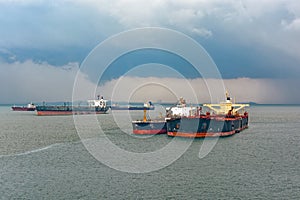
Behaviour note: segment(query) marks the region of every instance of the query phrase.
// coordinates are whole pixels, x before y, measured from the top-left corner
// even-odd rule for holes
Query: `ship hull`
[[[195,138],[212,137],[224,137],[233,135],[243,130],[248,127],[248,116],[231,117],[221,116],[201,116],[197,117],[187,117],[172,119],[167,120],[167,134],[170,136],[188,137],[192,138],[197,137]]]
[[[107,113],[108,109],[108,107],[102,108],[94,107],[96,108],[90,107],[78,107],[60,106],[37,106],[36,111],[37,109],[37,115],[40,116],[62,115],[77,115],[96,114],[103,114]]]
[[[117,106],[111,106],[111,108],[110,106],[111,110],[154,110],[154,107],[143,107],[131,106],[127,107]]]
[[[37,109],[34,108],[20,107],[13,106],[12,109],[14,111],[34,111]]]
[[[141,121],[134,121],[132,122],[133,132],[134,134],[147,135],[161,134],[165,134],[167,133],[167,129],[166,122],[164,121],[145,121],[147,122]]]

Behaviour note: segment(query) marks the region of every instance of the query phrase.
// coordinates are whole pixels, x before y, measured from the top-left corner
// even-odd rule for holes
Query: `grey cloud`
[[[300,84],[299,79],[258,79],[244,78],[217,80],[218,79],[194,79],[174,78],[140,77],[124,76],[107,82],[101,86],[97,86],[89,80],[86,75],[81,73],[78,68],[78,64],[72,62],[68,65],[57,67],[44,63],[35,63],[31,61],[26,62],[4,63],[0,63],[0,93],[3,94],[0,98],[0,103],[24,103],[32,101],[38,102],[45,101],[71,101],[75,80],[79,83],[78,92],[80,99],[75,100],[85,100],[94,98],[96,94],[102,94],[105,98],[117,101],[132,101],[145,102],[149,100],[156,101],[160,100],[168,102],[175,102],[181,96],[185,98],[190,102],[194,102],[202,103],[210,101],[209,89],[214,87],[219,81],[223,81],[226,89],[228,89],[236,101],[243,102],[272,103],[300,103],[300,96],[295,86]],[[95,94],[87,92],[95,90]],[[219,101],[223,100],[221,96]]]

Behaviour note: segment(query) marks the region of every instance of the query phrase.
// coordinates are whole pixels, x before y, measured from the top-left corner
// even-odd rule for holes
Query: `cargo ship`
[[[99,98],[99,95],[97,100],[89,100],[87,101],[87,105],[83,106],[80,105],[76,106],[66,104],[58,106],[48,105],[36,106],[36,111],[38,116],[60,115],[73,115],[92,114],[105,114],[109,110],[109,106],[107,106],[107,100],[104,100],[103,97]]]
[[[110,106],[111,110],[154,110],[155,108],[151,101],[147,102],[149,103],[144,103],[144,105],[142,106],[135,106],[131,105],[125,106],[121,106],[117,104],[114,104]]]
[[[178,102],[173,106],[166,108],[166,116],[161,116],[156,119],[151,119],[147,118],[147,111],[148,110],[144,109],[144,115],[143,120],[140,120],[132,121],[133,133],[136,134],[166,134],[167,132],[167,126],[166,119],[167,119],[171,116],[177,117],[181,117],[190,115],[192,113],[196,112],[196,107],[192,107],[186,106],[186,104],[185,100],[181,97]]]
[[[144,111],[144,115],[143,120],[139,120],[133,121],[132,120],[133,134],[146,135],[152,134],[150,135],[159,134],[163,134],[167,133],[166,121],[165,120],[162,116],[159,118],[153,120],[149,119],[147,119],[147,113],[146,115],[147,110],[145,108]]]
[[[167,129],[165,120],[149,120],[147,121],[134,121],[132,122],[133,128],[133,132],[134,134],[145,135],[165,134],[167,133]]]
[[[226,91],[226,101],[218,104],[203,104],[203,106],[210,110],[204,114],[197,112],[188,116],[179,117],[173,116],[166,120],[167,126],[167,136],[175,136],[196,138],[207,137],[215,137],[230,136],[243,130],[248,128],[248,112],[244,111],[241,115],[240,111],[244,110],[244,108],[249,106],[249,104],[238,104],[232,103],[231,98]]]
[[[32,103],[30,103],[26,106],[15,106],[15,105],[11,107],[13,111],[35,111],[36,110],[36,106]]]

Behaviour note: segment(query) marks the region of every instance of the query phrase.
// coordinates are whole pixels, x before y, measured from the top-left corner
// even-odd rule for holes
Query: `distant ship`
[[[107,106],[107,100],[104,100],[103,97],[98,96],[98,99],[94,100],[89,100],[87,101],[87,105],[83,106],[80,105],[76,106],[68,105],[66,104],[58,106],[49,105],[36,106],[37,115],[39,116],[56,115],[73,115],[92,114],[105,114],[109,110],[109,106]]]
[[[36,110],[36,106],[32,103],[29,103],[26,107],[24,106],[13,106],[11,107],[13,111],[35,111]]]
[[[186,106],[186,104],[185,100],[181,97],[179,101],[174,106],[167,108],[166,109],[166,116],[160,116],[159,118],[155,119],[148,119],[147,120],[146,109],[144,109],[144,115],[143,120],[140,120],[132,121],[133,133],[136,134],[166,134],[167,132],[167,126],[166,119],[172,115],[172,116],[177,117],[181,117],[190,115],[190,113],[195,112],[196,112],[197,108],[196,107]]]
[[[150,100],[148,103],[144,103],[144,105],[142,106],[134,106],[130,105],[126,106],[121,106],[117,104],[114,104],[110,106],[111,110],[154,110],[155,107],[154,106]]]
[[[172,116],[166,120],[167,126],[167,133],[169,136],[192,137],[212,137],[229,136],[248,128],[248,112],[244,111],[241,115],[240,111],[249,106],[249,104],[238,104],[232,103],[230,97],[226,91],[226,101],[218,104],[203,104],[203,106],[209,108],[213,113],[208,112],[204,114],[198,112],[187,116],[180,117]]]

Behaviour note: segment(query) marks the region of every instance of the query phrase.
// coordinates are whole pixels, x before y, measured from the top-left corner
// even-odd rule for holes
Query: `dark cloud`
[[[279,1],[194,1],[188,2],[176,1],[157,1],[153,2],[143,1],[118,1],[114,2],[104,1],[68,1],[54,2],[53,1],[2,1],[0,8],[0,24],[2,28],[0,34],[0,46],[16,55],[15,59],[22,61],[29,59],[38,62],[46,62],[57,66],[73,62],[81,62],[85,57],[97,44],[113,34],[126,29],[147,26],[159,26],[171,28],[181,31],[192,37],[205,47],[215,61],[225,78],[232,78],[246,76],[255,78],[289,76],[297,73],[300,60],[299,38],[300,30],[299,15],[300,7],[298,1],[292,0],[283,2]],[[4,61],[10,62],[12,57],[6,58],[0,55]],[[290,68],[282,73],[281,67]],[[169,62],[167,57],[164,62]]]
[[[0,1],[0,62],[2,81],[1,91],[7,91],[4,80],[10,82],[17,73],[16,62],[32,66],[31,70],[45,69],[44,64],[57,68],[57,70],[71,62],[81,63],[92,49],[99,43],[113,35],[125,30],[147,26],[152,26],[169,28],[183,32],[197,41],[205,48],[217,65],[223,78],[240,81],[239,77],[247,77],[251,80],[273,80],[271,85],[282,83],[283,90],[298,82],[300,71],[300,4],[298,0],[271,0],[213,1],[209,0],[201,1],[190,1],[172,0],[150,1],[135,0],[129,1],[122,0],[118,1],[95,0],[89,1],[49,1],[31,0],[27,1]],[[118,78],[135,66],[150,62],[154,62],[172,67],[182,73],[188,78],[196,78],[197,76],[191,68],[182,70],[186,63],[169,55],[165,55],[160,58],[150,59],[151,53],[147,55],[127,55],[128,61],[121,56],[106,72],[105,79],[111,81]],[[280,102],[297,102],[299,99],[294,91],[288,90]],[[114,70],[114,65],[124,64],[122,70]],[[21,84],[11,84],[16,90],[18,86],[25,87]],[[20,74],[20,79],[32,86],[30,81],[23,79]],[[171,78],[164,74],[160,72],[159,76]],[[270,100],[267,96],[263,102]],[[44,71],[51,76],[52,72]],[[295,80],[280,82],[279,80]],[[143,74],[139,74],[145,78],[148,78]],[[22,98],[20,94],[16,99]],[[23,90],[18,90],[21,95]]]
[[[0,104],[7,103],[21,103],[49,101],[72,101],[72,96],[75,80],[79,86],[76,87],[79,100],[85,100],[94,98],[96,94],[100,94],[107,98],[116,101],[132,101],[145,102],[149,100],[156,101],[160,100],[168,102],[173,102],[181,96],[185,97],[189,102],[196,102],[201,103],[206,102],[210,102],[209,88],[213,89],[215,85],[219,85],[220,81],[224,83],[224,87],[229,90],[232,95],[237,101],[242,102],[273,103],[300,103],[300,97],[296,86],[300,84],[299,79],[260,79],[244,78],[219,80],[215,79],[203,79],[199,78],[193,79],[186,79],[177,72],[177,78],[143,77],[133,77],[130,73],[117,79],[113,79],[100,86],[88,80],[88,76],[79,72],[78,64],[74,63],[58,67],[43,63],[35,63],[31,61],[21,62],[12,63],[0,64],[0,93],[3,94],[0,98]],[[222,94],[219,98],[220,102],[223,98]],[[174,72],[170,67],[169,72]]]

